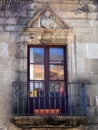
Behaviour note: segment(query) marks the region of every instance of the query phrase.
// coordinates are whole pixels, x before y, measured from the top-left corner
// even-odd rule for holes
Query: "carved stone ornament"
[[[50,12],[48,11],[46,11],[43,18],[41,20],[41,26],[47,29],[51,29],[55,28],[55,23],[52,17],[51,16]]]
[[[51,8],[50,9],[48,5],[45,5],[32,19],[28,22],[26,27],[25,27],[23,31],[25,36],[26,37],[28,38],[24,41],[28,42],[28,44],[33,44],[33,45],[37,44],[40,45],[38,44],[53,45],[64,45],[68,43],[69,42],[68,38],[69,34],[73,39],[73,36],[71,28],[69,28],[69,26],[54,12]],[[73,40],[72,41],[73,43]]]
[[[47,5],[41,9],[29,22],[27,25],[27,28],[36,28],[40,27],[38,28],[42,27],[46,29],[55,29],[57,25],[59,28],[60,29],[69,29],[69,27],[66,23],[65,24],[63,20],[62,22],[62,19],[57,15],[56,15],[54,11],[47,6],[49,5]],[[36,21],[40,21],[41,26],[36,26],[38,27],[33,26],[38,22]]]

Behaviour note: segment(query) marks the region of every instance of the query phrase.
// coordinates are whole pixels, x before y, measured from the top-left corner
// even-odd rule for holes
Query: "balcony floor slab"
[[[52,128],[56,127],[65,128],[78,127],[85,122],[86,116],[16,116],[14,117],[10,120],[11,122],[12,123],[16,126],[20,128],[40,128],[38,127],[43,128],[47,128],[45,127]]]

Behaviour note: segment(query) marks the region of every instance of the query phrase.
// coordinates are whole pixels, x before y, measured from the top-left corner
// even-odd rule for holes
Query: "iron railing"
[[[40,116],[40,110],[44,110],[44,112],[46,112],[45,110],[49,110],[50,113],[47,114],[51,114],[51,110],[60,110],[58,111],[59,113],[57,114],[64,116],[82,116],[86,115],[87,111],[86,92],[86,87],[85,83],[75,83],[77,82],[64,83],[64,88],[61,89],[60,85],[57,85],[60,87],[56,88],[55,85],[56,87],[55,83],[53,87],[49,87],[51,86],[51,82],[47,91],[45,88],[45,83],[43,82],[33,82],[29,83],[25,82],[18,82],[16,81],[12,83],[12,111],[13,115],[19,116],[23,116],[36,115],[35,110],[38,110]],[[40,86],[44,86],[43,88]],[[37,88],[36,86],[37,83]],[[47,92],[48,90],[48,94]]]

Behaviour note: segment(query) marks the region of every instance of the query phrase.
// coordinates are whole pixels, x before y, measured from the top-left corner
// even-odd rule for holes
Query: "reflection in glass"
[[[41,64],[33,65],[34,64],[30,65],[30,80],[44,80],[44,65],[39,65]]]
[[[30,48],[30,63],[43,63],[44,61],[44,49],[42,48]]]
[[[50,83],[49,92],[50,96],[54,96],[52,97],[56,96],[59,96],[63,97],[65,92],[65,86],[63,81],[53,81]]]
[[[54,63],[58,64],[56,63],[60,64],[64,64],[64,52],[63,48],[50,48],[50,53],[49,51],[50,55],[50,63],[53,63],[56,64]]]
[[[50,80],[64,80],[64,67],[60,65],[50,65]]]
[[[44,96],[45,89],[44,88],[44,83],[42,81],[38,81],[36,82],[30,82],[30,97],[37,97],[40,96],[38,97]]]

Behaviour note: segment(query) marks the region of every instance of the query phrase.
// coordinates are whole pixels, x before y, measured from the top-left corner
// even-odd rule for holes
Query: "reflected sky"
[[[57,63],[61,63],[62,62],[63,64],[64,58],[64,49],[62,48],[49,48],[49,55],[50,63],[54,63],[53,62]],[[30,63],[44,63],[44,48],[30,48]]]
[[[63,56],[63,48],[50,48],[50,54]]]
[[[50,63],[53,64],[62,64],[64,60],[64,52],[63,48],[51,48],[50,51]]]
[[[30,62],[33,63],[43,63],[44,61],[44,49],[42,48],[30,48]]]

